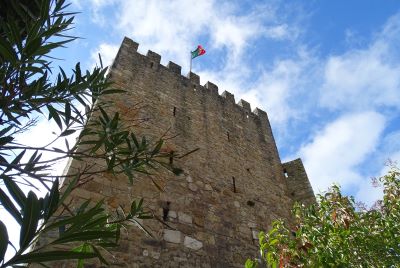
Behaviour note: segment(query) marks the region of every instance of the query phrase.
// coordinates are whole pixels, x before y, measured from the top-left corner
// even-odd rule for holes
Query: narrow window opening
[[[176,107],[173,107],[173,116],[176,116]]]
[[[285,178],[288,178],[288,174],[286,169],[283,169],[284,174]]]
[[[168,220],[168,216],[170,207],[170,203],[168,200],[163,208],[163,220],[166,221]]]
[[[291,196],[295,196],[295,192],[293,192],[295,191],[291,192]]]
[[[235,179],[235,177],[232,177],[233,192],[236,193],[237,193]]]
[[[173,163],[174,155],[174,151],[171,151],[169,157],[169,164],[172,165]]]
[[[246,118],[249,118],[249,116],[250,115],[246,114]]]
[[[227,140],[230,141],[230,136],[228,131],[227,134]]]
[[[197,89],[196,90],[196,85],[194,85],[193,90],[196,91]]]
[[[152,61],[150,64],[150,68],[153,68],[154,64]]]

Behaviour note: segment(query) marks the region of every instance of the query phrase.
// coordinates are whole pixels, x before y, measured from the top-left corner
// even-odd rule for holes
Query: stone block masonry
[[[88,197],[104,197],[110,209],[120,205],[128,205],[133,198],[143,197],[147,207],[158,218],[142,222],[153,235],[152,239],[134,226],[123,233],[120,247],[114,253],[114,264],[126,267],[243,267],[246,258],[253,257],[258,253],[257,242],[257,230],[267,230],[274,219],[281,218],[290,221],[290,210],[294,201],[307,202],[314,200],[312,189],[300,160],[282,165],[266,112],[257,108],[252,111],[248,102],[241,100],[236,104],[234,95],[226,91],[219,96],[217,86],[210,82],[200,86],[200,77],[194,72],[182,77],[180,66],[172,62],[165,66],[160,64],[161,56],[151,50],[145,56],[137,52],[138,44],[125,37],[109,73],[114,86],[126,90],[126,94],[118,94],[108,98],[112,103],[111,109],[120,113],[122,118],[128,122],[135,120],[142,122],[135,131],[155,140],[167,132],[168,139],[165,148],[181,154],[197,149],[194,153],[177,160],[175,164],[185,171],[181,176],[175,176],[163,171],[153,178],[164,190],[157,189],[148,177],[139,176],[131,187],[124,176],[115,177],[106,174],[98,177],[75,193],[73,197],[77,203]],[[79,164],[72,162],[70,169]]]

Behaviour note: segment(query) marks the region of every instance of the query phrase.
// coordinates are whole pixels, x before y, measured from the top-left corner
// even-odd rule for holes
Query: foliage
[[[267,267],[399,267],[400,259],[400,170],[393,166],[388,174],[379,179],[384,188],[384,197],[375,208],[370,210],[358,209],[352,197],[342,196],[339,186],[333,186],[327,193],[318,196],[318,204],[307,207],[296,204],[293,210],[293,215],[296,222],[292,232],[282,221],[275,221],[269,233],[260,232],[259,237],[259,242],[261,257]],[[247,260],[246,267],[250,268],[259,267],[257,260]]]
[[[44,263],[48,261],[75,259],[81,267],[84,259],[96,258],[102,262],[108,263],[102,254],[108,249],[117,245],[121,227],[129,222],[151,217],[143,208],[142,200],[133,202],[128,212],[113,219],[105,210],[102,202],[95,203],[87,201],[77,210],[70,209],[66,201],[73,190],[92,179],[94,174],[105,172],[126,175],[131,182],[137,172],[149,174],[150,170],[164,167],[177,174],[181,171],[164,160],[175,156],[162,151],[163,139],[151,142],[144,137],[137,138],[129,125],[122,125],[119,114],[107,112],[107,103],[97,99],[103,95],[121,93],[121,90],[113,89],[106,77],[107,68],[97,67],[92,71],[82,72],[78,62],[69,77],[62,68],[54,69],[50,54],[54,49],[62,47],[77,38],[66,34],[73,24],[74,14],[66,11],[67,5],[64,0],[38,0],[8,1],[0,1],[0,98],[0,181],[2,185],[0,192],[1,213],[9,213],[19,225],[20,235],[19,245],[12,245],[9,238],[10,232],[5,223],[0,220],[0,267],[17,266],[24,263]],[[55,122],[59,129],[54,140],[45,146],[35,147],[16,141],[17,135],[32,128],[41,117]],[[51,170],[55,163],[65,158],[71,158],[82,162],[82,168],[62,176],[52,174]],[[35,245],[39,238],[58,231],[58,236],[47,243]],[[76,144],[71,146],[66,138],[76,132],[80,133]],[[50,191],[43,197],[37,197],[38,183]],[[10,245],[16,251],[10,259],[5,260],[5,254]],[[65,146],[55,146],[55,142],[65,138]],[[76,248],[62,250],[60,245],[68,245],[72,247],[71,242]],[[89,165],[89,160],[98,163],[96,167]],[[60,190],[60,180],[64,181],[64,189]],[[51,153],[51,157],[44,157],[46,153]],[[25,193],[27,187],[30,191]]]

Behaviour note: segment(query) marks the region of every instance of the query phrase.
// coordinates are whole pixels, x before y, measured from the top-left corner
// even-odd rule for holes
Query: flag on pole
[[[198,45],[197,49],[193,51],[191,51],[191,59],[193,59],[197,57],[205,54],[206,52],[206,50],[200,45]]]

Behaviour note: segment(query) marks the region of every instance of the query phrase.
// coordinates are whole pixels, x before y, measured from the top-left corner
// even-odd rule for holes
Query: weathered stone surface
[[[257,226],[257,224],[253,222],[250,222],[247,224],[249,228],[256,228]]]
[[[178,212],[178,218],[179,222],[188,224],[192,224],[192,217],[189,215],[183,212]]]
[[[204,183],[201,181],[196,181],[197,186],[201,189],[202,188],[204,187]]]
[[[152,251],[151,253],[150,251],[150,256],[155,259],[159,259],[160,257],[160,252],[156,252]]]
[[[165,229],[164,231],[164,235],[163,237],[166,242],[175,243],[181,243],[182,237],[182,233],[180,231],[172,230]]]
[[[177,218],[177,215],[176,211],[174,211],[170,210],[168,213],[168,217],[175,219]]]
[[[203,243],[202,242],[188,236],[185,236],[184,242],[184,246],[194,250],[198,250],[202,248],[203,247]]]
[[[213,190],[211,185],[207,184],[205,184],[204,189],[207,191],[212,191]]]
[[[196,192],[198,190],[198,186],[197,185],[193,183],[189,183],[188,186],[191,191]]]
[[[252,230],[252,236],[254,240],[258,240],[258,236],[259,232],[258,230]]]
[[[199,226],[204,227],[204,220],[205,222],[204,216],[203,218],[200,214],[199,216],[195,216],[194,219],[194,224],[195,224]]]

